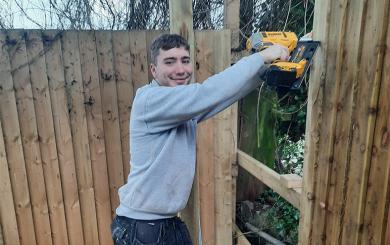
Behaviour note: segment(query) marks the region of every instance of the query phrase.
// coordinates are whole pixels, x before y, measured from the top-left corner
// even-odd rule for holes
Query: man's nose
[[[186,72],[186,70],[184,64],[180,63],[178,63],[175,70],[177,74],[178,73],[181,74]]]

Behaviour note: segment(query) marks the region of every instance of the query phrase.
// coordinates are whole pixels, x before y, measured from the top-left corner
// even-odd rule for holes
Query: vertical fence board
[[[119,203],[118,188],[124,184],[122,154],[120,144],[120,133],[119,118],[117,100],[117,94],[113,61],[112,44],[112,37],[111,32],[97,32],[96,35],[97,53],[101,94],[102,98],[102,109],[106,151],[107,156],[108,170],[110,185],[110,190],[112,213],[113,217],[115,214],[115,210]]]
[[[224,28],[226,29],[230,29],[231,31],[231,44],[232,48],[238,48],[239,44],[240,30],[240,0],[225,0],[224,3]]]
[[[320,41],[321,45],[316,54],[316,58],[313,63],[310,79],[310,83],[308,95],[307,115],[306,124],[306,130],[305,155],[303,167],[303,188],[300,205],[301,214],[300,218],[299,239],[300,243],[305,244],[311,244],[313,241],[312,226],[315,202],[316,197],[315,192],[317,181],[317,173],[318,161],[317,156],[320,151],[320,131],[322,123],[322,108],[325,102],[324,93],[324,84],[326,76],[326,66],[328,57],[327,53],[328,47],[327,39],[329,34],[325,31],[329,28],[329,22],[324,22],[325,19],[330,19],[330,1],[320,1],[315,4],[314,14],[315,12],[313,27],[313,35],[315,39]]]
[[[148,83],[148,71],[149,69],[147,60],[148,52],[148,48],[146,42],[146,31],[132,31],[129,33],[130,43],[131,65],[131,82],[133,86],[133,99],[135,95],[137,90],[137,89]]]
[[[13,192],[18,225],[19,236],[21,244],[36,244],[35,232],[32,213],[30,196],[25,163],[22,145],[19,121],[13,84],[11,74],[16,75],[16,78],[18,78],[19,71],[28,68],[25,61],[23,65],[17,62],[17,57],[10,57],[6,52],[8,47],[5,45],[5,37],[4,33],[0,33],[0,39],[2,44],[0,57],[3,71],[1,79],[2,93],[0,99],[1,120],[2,120],[4,139]],[[17,46],[19,40],[10,38],[9,43],[14,45],[10,48],[11,54],[16,54],[11,50],[17,50],[13,47]]]
[[[79,40],[81,67],[83,79],[85,103],[86,107],[86,114],[88,126],[89,139],[91,154],[91,158],[94,182],[95,195],[95,199],[100,244],[104,245],[112,244],[111,232],[109,224],[111,223],[111,208],[108,176],[105,146],[105,141],[102,114],[102,106],[99,79],[99,75],[97,63],[96,45],[94,32],[79,32]]]
[[[389,0],[367,1],[333,0],[316,3],[314,29],[314,37],[321,42],[320,57],[315,63],[310,83],[311,87],[309,92],[307,135],[304,175],[304,190],[302,198],[302,213],[300,233],[300,242],[306,244],[380,244],[385,242],[385,230],[387,225],[389,192],[388,188],[390,168],[388,162],[387,126],[388,116],[388,96],[380,93],[383,88],[387,88],[386,76],[381,73],[386,70],[386,39],[389,17]]]
[[[382,234],[384,237],[384,244],[390,244],[390,203],[388,200],[387,203],[387,227],[388,228],[384,227],[384,233]],[[388,187],[390,184],[390,180],[388,183]],[[390,193],[387,193],[387,195],[390,195]],[[386,215],[384,218],[386,219]]]
[[[46,194],[44,173],[42,163],[36,120],[36,116],[34,108],[33,95],[30,81],[29,66],[24,66],[24,67],[14,72],[14,80],[15,96],[17,101],[17,105],[23,148],[26,164],[26,168],[28,176],[27,180],[30,187],[33,186],[35,190],[30,192],[36,237],[38,244],[52,244],[51,230],[49,216]],[[26,49],[25,40],[22,33],[13,32],[11,39],[18,40],[18,44],[11,48],[10,53],[14,56],[15,66],[20,66],[28,63]]]
[[[62,33],[54,31],[45,31],[43,34],[44,41],[46,69],[49,84],[49,88],[53,118],[53,126],[55,131],[55,135],[60,171],[62,182],[64,205],[65,210],[69,244],[72,245],[84,244],[81,216],[79,195],[78,193],[77,178],[74,155],[72,142],[71,129],[67,104],[65,85],[64,69],[62,57],[61,40]]]
[[[17,245],[20,244],[18,232],[17,222],[13,199],[13,195],[12,190],[6,153],[3,137],[3,133],[2,124],[0,120],[0,196],[1,200],[0,205],[0,219],[2,238],[0,242],[2,241],[6,244],[13,244]],[[4,69],[4,59],[0,58],[0,81],[3,82],[3,79],[7,77]],[[0,99],[3,95],[2,94],[3,90],[1,88],[0,93]],[[0,40],[0,45],[3,46],[2,38]]]
[[[202,244],[207,245],[212,245],[216,244],[215,227],[215,181],[214,162],[214,119],[208,119],[200,124],[198,127],[197,144],[197,166],[199,175],[199,189],[200,215],[202,238]],[[197,82],[202,82],[214,73],[214,59],[212,58],[214,38],[214,32],[195,32],[196,51],[196,75]]]
[[[325,72],[326,81],[323,92],[327,98],[322,108],[322,119],[326,121],[320,129],[320,138],[319,143],[322,147],[317,158],[317,185],[315,191],[314,211],[315,215],[312,217],[313,227],[317,227],[313,232],[313,244],[320,244],[325,241],[325,230],[327,219],[327,214],[326,210],[327,206],[327,201],[330,185],[331,172],[334,165],[333,157],[334,149],[333,145],[335,141],[335,136],[337,112],[337,102],[339,94],[340,80],[336,79],[337,75],[334,71],[339,69],[341,64],[337,62],[337,49],[328,49],[327,64]],[[339,46],[341,41],[338,34],[342,31],[343,24],[336,25],[345,9],[345,4],[331,5],[331,18],[328,24],[329,25],[327,41],[330,46]],[[332,36],[328,34],[332,32]]]
[[[93,180],[91,162],[90,151],[88,139],[88,131],[87,126],[83,92],[82,75],[81,73],[78,40],[77,32],[70,31],[64,33],[62,40],[63,57],[65,70],[65,78],[69,111],[70,111],[70,118],[73,144],[76,166],[78,184],[81,206],[81,212],[85,244],[99,244],[97,223],[95,201],[95,196],[93,186]]]
[[[4,240],[3,236],[2,225],[0,221],[0,245],[4,245]]]
[[[383,15],[382,29],[379,34],[378,41],[375,47],[375,56],[378,57],[375,72],[374,79],[381,83],[378,88],[379,92],[379,96],[377,108],[377,116],[375,124],[375,131],[373,134],[373,142],[371,163],[366,192],[367,194],[365,202],[365,207],[361,209],[365,216],[361,224],[367,224],[367,228],[363,230],[362,234],[361,243],[382,244],[389,244],[385,242],[386,227],[389,221],[388,218],[389,209],[390,181],[390,157],[389,134],[390,125],[389,121],[390,115],[390,98],[389,94],[390,88],[390,30],[389,17],[390,1],[385,1],[382,5],[378,5],[377,12],[384,11]],[[379,15],[378,20],[381,24],[381,15]]]
[[[379,89],[381,81],[380,74],[383,63],[383,49],[378,49],[383,43],[383,33],[387,27],[385,27],[383,22],[388,14],[388,4],[386,5],[387,0],[373,2],[368,0],[367,7],[362,9],[365,20],[363,28],[364,34],[362,41],[362,57],[359,69],[361,72],[358,78],[358,83],[354,97],[354,103],[355,107],[352,116],[354,123],[354,128],[352,136],[351,161],[351,166],[348,178],[349,181],[348,186],[349,191],[346,197],[347,203],[345,209],[345,214],[343,222],[343,243],[357,244],[361,244],[361,231],[363,223],[368,178],[371,161],[371,156],[375,122],[377,115]]]
[[[340,26],[343,26],[339,30],[339,50],[337,51],[336,80],[339,84],[339,95],[337,99],[337,115],[333,158],[333,163],[330,182],[330,190],[327,202],[327,211],[326,244],[338,244],[342,227],[340,216],[344,213],[345,204],[344,199],[347,180],[345,176],[348,174],[350,166],[350,159],[352,123],[351,119],[353,106],[353,93],[351,93],[359,74],[357,63],[360,47],[359,42],[353,42],[360,38],[361,22],[362,18],[361,11],[357,11],[362,8],[362,2],[352,1],[345,1],[343,4],[342,22]],[[350,14],[355,12],[358,14]]]
[[[237,104],[236,104],[226,109],[215,117],[215,131],[214,142],[215,146],[214,150],[215,158],[215,174],[216,224],[216,244],[232,244],[233,224],[232,210],[234,205],[232,202],[232,164],[236,162],[236,158],[237,112],[236,108]],[[222,71],[224,69],[230,65],[230,31],[222,31],[217,33],[214,43],[215,73]]]
[[[28,31],[26,40],[28,61],[30,69],[31,83],[34,100],[39,137],[42,161],[44,169],[46,188],[46,192],[50,214],[51,227],[52,231],[53,244],[68,244],[68,240],[62,191],[61,181],[59,167],[52,114],[51,104],[47,77],[45,59],[43,55],[43,46],[40,32],[36,31]]]
[[[131,67],[130,44],[129,33],[126,31],[119,32],[112,32],[113,53],[115,72],[115,76],[117,89],[118,103],[118,109],[120,128],[121,149],[122,153],[123,167],[123,174],[124,180],[126,183],[128,174],[130,170],[129,138],[129,124],[130,110],[133,99],[133,87],[131,83],[132,77]]]

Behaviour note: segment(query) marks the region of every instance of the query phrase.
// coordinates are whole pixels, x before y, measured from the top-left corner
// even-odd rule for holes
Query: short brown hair
[[[150,47],[150,54],[151,62],[156,65],[157,58],[160,49],[165,50],[169,50],[173,48],[177,48],[184,47],[187,51],[191,50],[188,43],[186,39],[185,39],[181,36],[177,34],[163,34],[159,36],[152,42],[152,43]]]

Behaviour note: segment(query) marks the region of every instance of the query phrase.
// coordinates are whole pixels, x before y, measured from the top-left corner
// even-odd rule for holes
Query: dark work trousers
[[[133,219],[121,216],[116,216],[111,226],[112,237],[115,245],[189,245],[193,245],[188,230],[184,222],[177,217],[155,220],[141,220]]]

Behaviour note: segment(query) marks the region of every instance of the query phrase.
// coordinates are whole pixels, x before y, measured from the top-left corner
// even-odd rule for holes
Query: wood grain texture
[[[373,244],[386,244],[389,242],[385,240],[386,232],[386,228],[389,224],[388,216],[389,212],[390,185],[389,187],[390,168],[389,123],[390,109],[389,104],[390,98],[388,93],[390,86],[390,64],[389,60],[390,56],[390,30],[389,17],[390,0],[378,5],[376,9],[380,14],[377,18],[383,29],[379,33],[377,42],[375,48],[375,54],[377,58],[376,63],[374,79],[378,84],[377,117],[375,121],[372,143],[371,160],[367,177],[367,186],[365,199],[361,200],[364,204],[361,209],[361,224],[367,224],[367,228],[363,230],[359,238],[361,243],[371,242]]]
[[[113,32],[112,35],[113,55],[115,71],[115,79],[117,88],[118,104],[118,109],[120,128],[121,147],[123,164],[123,172],[124,182],[127,182],[127,178],[130,170],[130,163],[129,140],[129,127],[130,111],[133,98],[134,89],[131,83],[132,79],[130,45],[130,41],[129,34],[127,31]]]
[[[240,23],[240,0],[225,0],[224,3],[224,27],[225,29],[229,29],[231,32],[231,47],[233,48],[237,48],[239,44],[239,39],[240,31],[239,27]]]
[[[314,27],[314,39],[321,41],[321,46],[314,63],[310,83],[308,109],[306,150],[304,168],[304,186],[301,205],[300,242],[304,244],[384,244],[387,224],[389,192],[387,187],[389,182],[388,150],[386,144],[382,144],[388,125],[384,122],[388,116],[388,99],[382,92],[388,82],[386,66],[389,21],[389,1],[344,1],[323,1],[316,3]]]
[[[214,119],[209,119],[199,124],[197,138],[197,164],[199,180],[199,187],[200,217],[202,237],[203,244],[208,245],[216,244],[215,224],[216,220],[215,209],[215,190],[214,151],[214,139],[215,135],[214,123]],[[214,59],[212,59],[213,45],[212,39],[207,37],[214,37],[214,33],[208,32],[195,32],[196,48],[196,61],[198,65],[196,67],[196,74],[197,82],[201,83],[202,82],[214,73]]]
[[[100,244],[106,244],[108,245],[113,243],[109,225],[112,219],[111,204],[110,200],[109,183],[105,145],[104,129],[103,124],[101,93],[99,81],[99,74],[97,62],[96,44],[95,37],[95,32],[91,31],[86,32],[78,32],[79,42],[81,70],[83,79],[85,107],[91,156],[91,162],[92,166],[95,195],[95,200]]]
[[[234,104],[215,116],[215,131],[214,142],[215,146],[214,150],[215,158],[215,182],[216,216],[216,244],[232,244],[233,223],[233,216],[232,211],[236,203],[232,203],[233,199],[232,180],[232,165],[236,162],[237,142],[237,104]],[[215,36],[214,51],[215,73],[218,73],[230,66],[230,31],[226,31],[217,32]]]
[[[35,191],[30,192],[31,198],[34,221],[35,231],[38,244],[52,244],[51,229],[50,224],[48,204],[43,166],[42,162],[37,124],[32,87],[30,80],[29,67],[27,66],[23,69],[21,69],[14,73],[14,81],[15,95],[17,102],[18,114],[20,121],[20,127],[27,173],[29,186],[34,186]],[[20,65],[28,63],[27,56],[25,39],[23,33],[12,33],[16,35],[11,35],[11,38],[18,40],[18,45],[11,49],[11,53],[12,53],[16,62],[17,59]]]
[[[115,78],[115,74],[113,61],[112,38],[111,32],[98,32],[94,35],[96,36],[97,54],[98,67],[99,71],[99,81],[102,99],[102,110],[105,141],[106,153],[108,165],[108,170],[110,185],[110,194],[111,200],[112,216],[115,216],[115,210],[119,204],[118,188],[124,184],[123,167],[121,144],[117,145],[120,140],[120,130],[118,109],[117,98],[118,100]]]
[[[20,244],[18,233],[17,221],[16,216],[14,205],[13,196],[9,171],[5,147],[3,137],[3,131],[2,126],[0,120],[0,195],[1,199],[0,208],[0,215],[1,233],[2,233],[0,241],[4,244],[10,244],[12,243],[18,245]],[[5,75],[4,71],[0,69],[0,75]],[[0,67],[4,67],[2,62],[0,62]],[[1,45],[1,38],[0,43]]]
[[[31,84],[34,98],[34,102],[40,143],[40,148],[44,171],[46,187],[46,193],[50,214],[51,227],[52,231],[53,244],[68,244],[68,239],[65,214],[61,180],[55,136],[52,113],[50,95],[46,71],[46,65],[42,41],[41,34],[39,31],[29,31],[26,36],[27,52],[29,67],[29,71],[31,78]]]
[[[14,32],[8,40],[4,32],[0,32],[0,41],[3,45],[1,49],[0,61],[2,74],[0,83],[2,88],[2,92],[0,98],[0,114],[3,130],[3,135],[12,187],[17,220],[20,244],[36,244],[35,230],[32,212],[26,168],[26,163],[24,158],[23,147],[21,136],[19,120],[14,89],[13,80],[18,79],[23,79],[28,72],[28,66],[26,66],[26,58],[25,48],[20,52],[24,52],[23,61],[16,55],[16,51],[20,42],[19,36],[19,32]]]
[[[70,119],[72,138],[77,174],[78,187],[80,199],[81,215],[82,219],[84,240],[85,244],[99,244],[97,219],[96,215],[95,198],[90,150],[88,138],[88,132],[86,119],[84,91],[83,89],[79,49],[78,36],[76,31],[70,31],[64,33],[61,40],[63,56],[65,80],[67,95],[67,100]]]
[[[44,41],[46,68],[47,75],[49,82],[49,90],[50,94],[53,118],[53,123],[57,148],[58,159],[60,167],[60,171],[62,182],[63,194],[66,217],[66,222],[68,230],[68,240],[70,245],[84,244],[83,232],[81,216],[80,202],[74,154],[72,140],[71,128],[67,101],[62,50],[61,45],[61,37],[62,33],[57,31],[45,31],[43,34]]]

